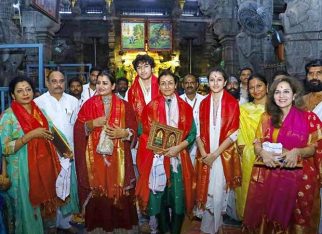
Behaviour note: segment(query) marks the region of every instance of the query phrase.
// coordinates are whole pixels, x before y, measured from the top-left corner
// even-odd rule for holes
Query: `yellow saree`
[[[236,196],[236,211],[238,216],[241,220],[243,219],[245,206],[249,184],[253,165],[255,157],[253,142],[255,138],[255,133],[259,123],[262,114],[265,110],[265,106],[258,104],[257,105],[252,102],[248,102],[240,106],[240,124],[238,137],[237,141],[238,147],[244,146],[243,151],[241,156],[242,172],[242,185],[235,190]]]

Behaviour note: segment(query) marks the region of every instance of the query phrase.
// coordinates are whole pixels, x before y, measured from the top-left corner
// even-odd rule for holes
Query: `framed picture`
[[[59,18],[59,4],[60,0],[31,0],[31,5],[35,8],[39,10],[41,12],[55,21],[58,22]]]
[[[124,19],[121,23],[121,49],[124,50],[144,50],[145,48],[145,23],[142,19],[142,21],[136,20],[126,21]]]
[[[167,50],[172,50],[172,26],[171,22],[167,21],[149,21],[148,24],[148,45],[150,50],[160,51]]]
[[[178,144],[182,141],[182,137],[183,131],[173,127],[156,122],[152,122],[151,130],[149,135],[147,148],[151,150],[157,151],[161,151],[170,147]]]

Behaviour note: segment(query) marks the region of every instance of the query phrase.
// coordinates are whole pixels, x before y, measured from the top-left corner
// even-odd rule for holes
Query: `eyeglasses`
[[[56,85],[57,84],[62,84],[66,81],[63,79],[61,80],[49,80],[49,82]]]

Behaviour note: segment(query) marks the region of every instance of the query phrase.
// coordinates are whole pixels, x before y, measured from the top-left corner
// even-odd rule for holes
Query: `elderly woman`
[[[162,95],[152,100],[143,110],[142,119],[143,133],[140,137],[137,162],[140,175],[136,191],[141,208],[151,216],[156,214],[158,221],[158,231],[161,233],[180,233],[185,213],[191,213],[193,206],[193,185],[194,169],[189,154],[188,145],[192,146],[196,133],[196,129],[193,117],[192,108],[178,96],[175,92],[177,84],[177,79],[174,74],[169,71],[164,71],[159,76],[158,81],[160,91]],[[166,142],[172,143],[176,142],[174,145],[166,147],[165,151],[157,152],[147,149],[147,143],[153,121],[180,129],[183,133],[181,142],[177,142],[174,138],[170,139]],[[159,166],[163,172],[161,176],[165,175],[162,186],[154,186],[153,181],[159,180],[154,169]],[[162,134],[159,134],[160,140],[156,139],[157,142],[162,142]],[[169,212],[171,207],[171,215]]]
[[[115,79],[108,71],[101,71],[98,76],[96,86],[96,95],[85,102],[78,114],[78,118],[74,127],[75,159],[78,182],[78,189],[80,202],[83,208],[83,213],[85,216],[85,226],[88,233],[127,232],[135,231],[137,224],[137,217],[135,203],[135,177],[130,150],[131,140],[135,137],[137,128],[133,112],[128,103],[120,99],[112,93],[115,87]]]
[[[256,133],[256,137],[254,145],[256,154],[259,160],[263,162],[264,166],[254,166],[252,173],[246,204],[244,216],[244,232],[255,233],[317,233],[317,229],[319,222],[319,193],[318,172],[314,165],[314,157],[316,150],[316,146],[321,136],[320,131],[321,123],[318,117],[312,112],[307,112],[303,110],[302,90],[301,84],[294,78],[288,77],[282,77],[274,81],[268,94],[266,107],[266,111],[262,116]]]
[[[248,89],[249,95],[251,102],[245,103],[240,106],[240,123],[238,137],[237,142],[239,150],[241,155],[242,164],[242,183],[241,187],[236,190],[236,208],[238,217],[242,220],[243,218],[244,211],[248,189],[251,174],[255,158],[254,147],[253,143],[255,138],[255,133],[261,117],[265,110],[265,106],[268,88],[268,84],[265,77],[259,74],[251,75],[248,81]]]
[[[9,221],[12,225],[9,226],[9,233],[24,233],[28,234],[43,233],[43,219],[55,217],[59,201],[56,195],[55,186],[56,179],[60,170],[60,166],[56,151],[51,141],[53,137],[50,131],[50,124],[42,112],[33,101],[34,89],[32,81],[25,77],[16,77],[9,83],[9,92],[13,100],[11,106],[3,114],[0,121],[0,136],[2,148],[2,154],[5,156],[7,164],[7,172],[12,184],[10,188],[6,192],[9,199],[9,204],[12,208],[12,212],[9,217]]]

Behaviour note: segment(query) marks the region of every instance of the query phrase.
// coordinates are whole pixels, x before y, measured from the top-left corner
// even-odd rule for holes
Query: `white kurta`
[[[94,96],[96,92],[96,90],[92,90],[90,87],[90,84],[88,83],[84,85],[83,86],[83,91],[81,95],[81,99],[85,102],[90,98]]]
[[[79,109],[79,101],[74,97],[68,94],[64,93],[63,94],[59,101],[55,97],[51,96],[48,91],[34,100],[39,107],[44,110],[49,117],[57,128],[64,134],[68,142],[72,149],[74,148],[73,137],[73,130],[74,124],[76,120]],[[61,170],[56,181],[56,190],[57,196],[64,200],[69,196],[70,192],[71,163],[69,159],[61,156],[59,158],[62,169]],[[69,220],[70,222],[70,216],[64,218],[61,213],[59,209],[57,211],[57,226],[61,228],[70,228]]]
[[[198,128],[199,130],[199,123],[200,125],[199,116],[199,110],[201,101],[206,97],[197,93],[196,94],[195,99],[191,100],[185,95],[187,94],[183,94],[179,97],[182,99],[187,103],[193,108],[193,115],[197,130]],[[194,143],[190,150],[190,157],[193,164],[194,166],[195,164],[195,159],[196,157],[197,145],[195,141]]]

